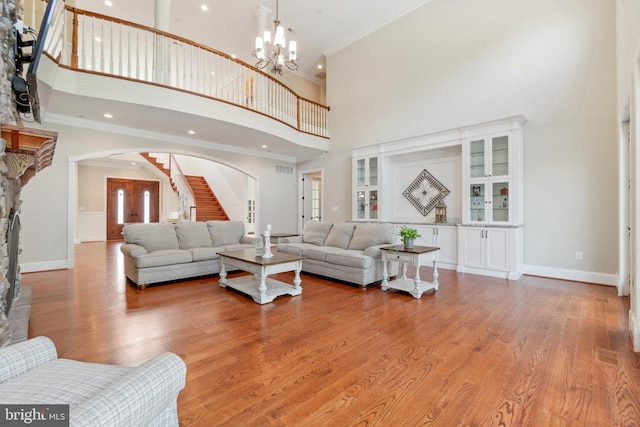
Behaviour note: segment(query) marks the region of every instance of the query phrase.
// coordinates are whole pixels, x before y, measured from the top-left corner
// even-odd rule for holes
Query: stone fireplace
[[[21,127],[22,120],[14,102],[11,82],[16,72],[13,49],[15,38],[13,31],[13,23],[23,16],[23,4],[21,0],[0,0],[0,45],[4,48],[0,50],[0,126],[1,130],[0,149],[0,348],[10,341],[19,341],[27,338],[30,309],[30,289],[22,287],[19,259],[20,247],[19,237],[20,231],[19,218],[22,202],[20,196],[22,188],[37,172],[51,164],[57,138],[57,133]]]

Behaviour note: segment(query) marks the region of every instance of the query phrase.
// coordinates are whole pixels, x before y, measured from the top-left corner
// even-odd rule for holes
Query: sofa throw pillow
[[[126,242],[136,244],[145,248],[148,252],[152,252],[158,250],[179,249],[179,245],[174,224],[169,223],[165,224],[160,223],[146,224],[128,224],[123,227],[123,234]]]
[[[231,244],[238,244],[245,233],[244,223],[240,221],[216,221],[212,220],[207,222],[208,229],[210,234],[213,245],[215,247]]]
[[[212,247],[212,243],[211,236],[208,230],[206,222],[186,222],[179,222],[175,224],[180,249],[186,249],[208,247]]]
[[[303,242],[312,244],[320,246],[324,245],[324,243],[333,225],[333,222],[313,221],[308,221],[304,224],[303,235]]]
[[[358,223],[355,227],[354,233],[348,249],[363,250],[369,247],[384,244],[394,244],[394,225],[387,223]]]
[[[350,242],[352,238],[355,227],[355,223],[335,223],[331,229],[324,244],[325,246],[329,246],[336,247],[344,249],[348,249]]]

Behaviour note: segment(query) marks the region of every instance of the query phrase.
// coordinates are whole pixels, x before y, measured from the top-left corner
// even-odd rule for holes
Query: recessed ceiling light
[[[323,67],[323,65],[322,64],[318,64],[317,68],[320,69],[324,68]]]
[[[208,10],[208,6],[206,4],[202,4],[201,7],[201,8],[203,11],[207,11]]]
[[[264,145],[263,143],[262,148],[267,148],[268,147],[265,143]]]
[[[93,39],[97,42],[101,42],[101,38],[100,37],[96,37]]]
[[[105,113],[104,116],[106,118],[113,118],[113,115],[109,113]]]
[[[237,55],[233,54],[230,56],[234,59],[237,57],[235,56]]]
[[[113,6],[113,4],[110,0],[106,0],[104,3],[106,6],[111,7]]]
[[[131,165],[136,165],[136,162],[131,162]]]
[[[195,131],[191,130],[189,130],[188,133],[192,135],[196,134],[195,133]]]

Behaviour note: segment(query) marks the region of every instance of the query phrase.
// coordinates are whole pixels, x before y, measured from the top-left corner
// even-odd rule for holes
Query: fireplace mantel
[[[13,125],[5,124],[0,126],[2,139],[6,140],[6,162],[8,170],[7,175],[10,178],[15,179],[19,178],[23,187],[37,172],[51,165],[53,159],[58,133],[49,131],[29,128]]]

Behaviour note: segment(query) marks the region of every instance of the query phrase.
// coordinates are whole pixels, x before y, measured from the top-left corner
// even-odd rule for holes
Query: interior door
[[[116,178],[107,178],[107,240],[113,240],[122,239],[122,228],[124,224],[140,222],[159,222],[159,182],[155,181],[147,181]]]

